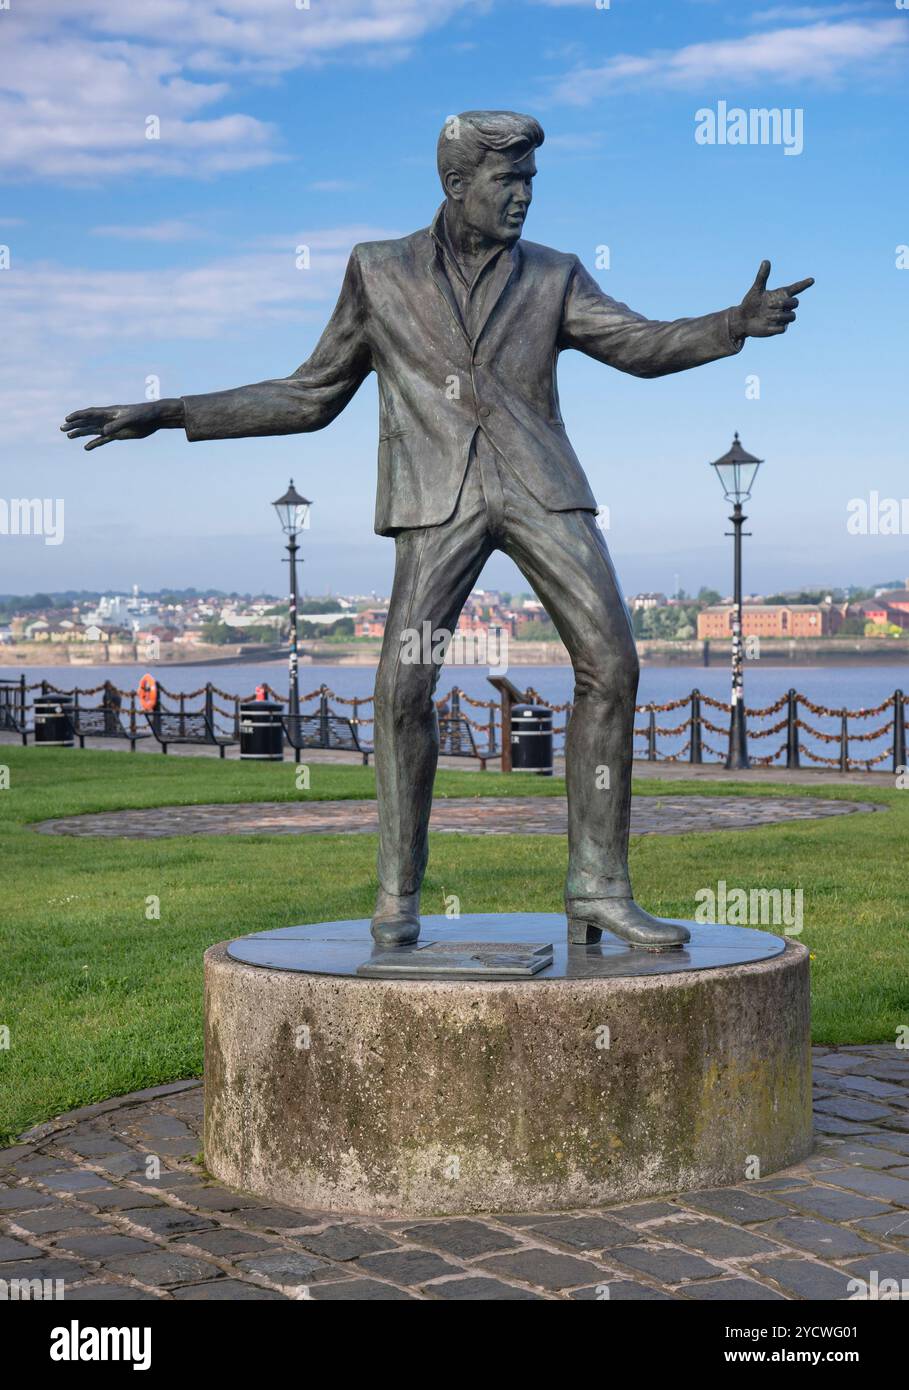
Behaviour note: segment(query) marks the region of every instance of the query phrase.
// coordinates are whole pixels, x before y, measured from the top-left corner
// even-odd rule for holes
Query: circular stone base
[[[564,947],[565,918],[554,914],[422,920],[426,941],[553,943],[554,965],[526,980],[359,978],[353,972],[368,955],[368,923],[337,923],[257,935],[210,948],[205,957],[205,1161],[218,1179],[281,1204],[388,1215],[562,1209],[593,1206],[765,1176],[804,1157],[811,1149],[808,951],[759,931],[693,925],[687,950],[661,953],[632,951],[608,937],[597,947]]]

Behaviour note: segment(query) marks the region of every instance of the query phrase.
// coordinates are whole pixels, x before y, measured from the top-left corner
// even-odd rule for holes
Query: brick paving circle
[[[281,1207],[212,1182],[194,1160],[201,1147],[202,1092],[199,1081],[177,1082],[83,1108],[32,1130],[0,1155],[0,1280],[60,1280],[65,1301],[108,1299],[221,1300],[730,1300],[846,1300],[857,1295],[854,1280],[909,1279],[909,1057],[891,1044],[814,1050],[816,1150],[805,1162],[764,1179],[594,1210],[568,1212],[387,1220]]]
[[[34,826],[41,833],[76,836],[151,839],[177,836],[348,833],[377,833],[376,801],[367,800],[301,801],[178,806],[125,810],[51,819]],[[878,804],[809,798],[677,795],[633,798],[631,828],[632,834],[681,834],[729,829],[736,830],[882,809]],[[485,797],[438,799],[434,802],[431,823],[432,831],[480,834],[567,834],[567,804],[564,797]]]

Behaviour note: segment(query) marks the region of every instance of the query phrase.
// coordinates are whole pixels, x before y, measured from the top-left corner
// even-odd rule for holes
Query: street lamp
[[[759,467],[763,461],[743,449],[736,431],[731,449],[710,465],[715,469],[727,500],[733,504],[732,522],[734,542],[734,602],[733,606],[731,714],[728,752],[725,766],[731,769],[747,768],[749,764],[743,678],[742,609],[742,540],[744,523],[743,504],[750,496]]]
[[[297,492],[291,479],[286,493],[273,503],[283,530],[288,539],[287,546],[290,569],[290,612],[289,697],[288,713],[294,717],[299,713],[297,598],[297,555],[298,549],[297,534],[308,526],[309,513],[312,503]]]

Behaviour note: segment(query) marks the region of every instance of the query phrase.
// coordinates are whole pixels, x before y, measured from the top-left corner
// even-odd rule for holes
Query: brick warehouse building
[[[755,636],[770,638],[808,638],[834,635],[841,622],[841,611],[831,605],[813,604],[744,604],[743,609],[743,637]],[[729,638],[732,634],[734,610],[731,604],[710,606],[698,614],[697,638]]]

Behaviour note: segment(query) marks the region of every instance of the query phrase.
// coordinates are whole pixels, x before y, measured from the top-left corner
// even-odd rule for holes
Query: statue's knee
[[[433,708],[433,693],[438,676],[436,671],[420,666],[408,666],[399,664],[393,672],[385,673],[380,670],[377,674],[374,696],[375,712],[377,718],[397,725],[424,718]]]
[[[617,650],[612,646],[600,650],[586,669],[577,673],[575,696],[588,696],[612,705],[633,704],[636,698],[640,670],[636,647],[632,643]]]

